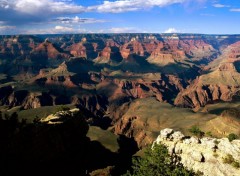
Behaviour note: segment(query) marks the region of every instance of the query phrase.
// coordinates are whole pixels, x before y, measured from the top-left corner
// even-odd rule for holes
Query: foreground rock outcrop
[[[70,118],[74,117],[78,112],[79,114],[79,109],[77,108],[73,109],[72,109],[68,111],[60,111],[54,114],[52,114],[46,117],[47,118],[40,119],[40,122],[48,124],[61,124],[63,123]]]
[[[181,162],[184,166],[197,172],[201,172],[207,176],[236,176],[240,175],[240,170],[239,166],[240,156],[240,140],[234,140],[231,142],[226,138],[219,139],[206,137],[200,139],[196,137],[192,137],[184,136],[181,132],[170,129],[165,129],[161,131],[160,130],[160,134],[153,144],[160,143],[165,145],[168,147],[170,154],[176,154],[181,157]]]

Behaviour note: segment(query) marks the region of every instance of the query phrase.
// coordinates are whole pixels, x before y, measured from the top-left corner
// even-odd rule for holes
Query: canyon
[[[157,138],[160,130],[167,128],[182,131],[184,135],[189,135],[188,129],[195,125],[199,127],[206,133],[210,131],[215,137],[222,138],[232,133],[240,135],[239,122],[240,117],[238,111],[240,103],[240,35],[216,35],[194,34],[63,34],[55,35],[16,35],[0,36],[0,111],[7,116],[17,113],[20,121],[26,120],[27,125],[39,122],[39,118],[45,118],[56,112],[56,109],[69,107],[78,108],[80,112],[84,113],[84,117],[91,130],[95,129],[100,133],[126,138],[134,142],[138,149],[143,149]]]

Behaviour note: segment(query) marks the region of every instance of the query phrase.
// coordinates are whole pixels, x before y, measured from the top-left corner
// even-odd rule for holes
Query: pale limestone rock
[[[181,163],[187,168],[194,170],[195,172],[199,171],[203,173],[203,175],[208,176],[240,176],[240,169],[235,168],[229,164],[223,163],[223,158],[229,154],[233,156],[236,161],[240,162],[240,140],[235,140],[231,142],[226,138],[221,139],[209,138],[205,138],[199,139],[195,137],[191,137],[191,138],[181,135],[181,132],[175,132],[171,129],[165,129],[160,132],[160,134],[154,143],[161,143],[167,146],[170,154],[177,154],[181,159]]]
[[[215,149],[217,147],[217,143],[218,143],[217,139],[206,137],[204,138],[203,138],[200,140],[202,145],[204,145],[208,148]]]
[[[69,118],[74,117],[74,116],[78,111],[79,113],[79,109],[77,108],[73,108],[75,109],[72,109],[68,111],[60,111],[54,114],[52,114],[48,116],[45,118],[40,119],[41,124],[42,123],[53,124],[60,124],[62,123]]]
[[[231,142],[226,138],[221,139],[219,140],[218,149],[221,151],[231,155],[237,160],[240,161],[240,142],[239,140],[235,140]]]
[[[174,141],[181,141],[185,136],[179,131],[175,131],[177,132],[174,132],[171,136]]]
[[[199,162],[203,162],[204,160],[204,158],[201,152],[197,151],[194,151],[190,154],[193,160]]]
[[[196,144],[200,143],[200,140],[196,137],[192,136],[191,138],[187,139],[186,138],[183,142],[186,144]]]
[[[160,133],[161,138],[166,139],[173,133],[173,129],[165,128],[167,129],[162,130]]]

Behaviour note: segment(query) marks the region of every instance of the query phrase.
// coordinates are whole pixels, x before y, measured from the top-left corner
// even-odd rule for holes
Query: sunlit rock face
[[[236,176],[240,174],[240,170],[232,163],[226,163],[225,158],[231,158],[235,162],[240,162],[240,140],[234,140],[231,142],[226,138],[219,139],[206,137],[202,138],[198,138],[193,136],[191,137],[183,135],[180,131],[175,131],[172,129],[165,129],[160,131],[160,134],[155,141],[153,145],[158,144],[162,144],[166,145],[169,150],[169,154],[175,154],[181,157],[181,162],[184,166],[197,172],[201,172],[207,176]]]

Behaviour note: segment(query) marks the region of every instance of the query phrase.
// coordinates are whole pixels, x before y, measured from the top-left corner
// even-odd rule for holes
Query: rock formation
[[[191,83],[186,89],[179,93],[175,101],[175,105],[180,106],[194,108],[198,108],[204,106],[208,103],[212,103],[212,102],[221,100],[226,101],[231,101],[233,97],[240,89],[240,75],[238,66],[239,58],[236,56],[240,47],[240,43],[238,42],[232,45],[231,45],[225,49],[223,55],[212,63],[210,63],[210,67],[212,64],[212,67],[208,74],[203,74]]]
[[[58,111],[57,113],[53,114],[50,115],[44,118],[40,119],[41,124],[42,123],[45,123],[51,125],[57,124],[61,124],[70,119],[71,118],[72,118],[78,113],[79,113],[80,110],[77,108],[73,109],[72,109],[68,111]]]
[[[44,40],[46,41],[42,43],[37,46],[33,51],[35,53],[46,53],[49,59],[60,59],[64,58],[65,59],[69,57],[69,55],[64,53],[59,52],[53,44],[47,40]]]
[[[81,41],[80,43],[74,44],[70,46],[70,50],[69,48],[71,54],[75,57],[82,57],[86,58],[87,56],[86,52],[86,48],[82,43]]]
[[[165,129],[160,131],[160,135],[158,137],[155,141],[153,145],[161,143],[167,146],[170,154],[175,154],[181,157],[181,163],[186,167],[196,172],[200,172],[207,176],[236,176],[240,175],[240,170],[239,166],[240,158],[240,140],[234,140],[231,142],[226,138],[219,139],[206,137],[200,139],[196,137],[192,137],[184,136],[181,132],[170,129]]]

